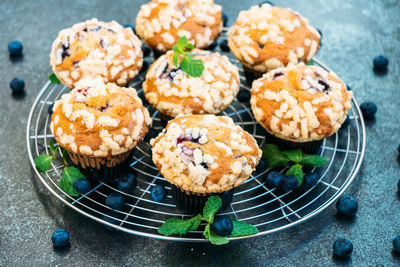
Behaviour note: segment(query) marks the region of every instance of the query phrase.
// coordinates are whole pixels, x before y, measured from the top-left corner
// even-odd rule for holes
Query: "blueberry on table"
[[[318,183],[319,177],[316,173],[309,173],[304,176],[303,185],[304,186],[307,188],[310,188],[314,186]]]
[[[245,89],[241,89],[237,95],[237,98],[239,102],[246,103],[250,101],[251,95],[250,91]]]
[[[299,186],[297,178],[294,176],[288,175],[290,176],[284,176],[280,182],[279,186],[280,186],[281,189],[287,192],[295,189]]]
[[[70,237],[68,232],[64,229],[60,229],[62,228],[58,229],[52,234],[52,238],[51,239],[54,247],[64,247],[68,245]]]
[[[91,190],[91,186],[89,182],[87,180],[83,179],[78,179],[74,181],[73,186],[73,187],[77,192],[81,194],[85,194]]]
[[[358,207],[358,204],[354,197],[350,196],[342,196],[337,202],[336,204],[337,210],[340,213],[347,216],[354,216],[357,211]]]
[[[393,240],[393,246],[394,250],[398,253],[400,253],[400,235],[397,235]]]
[[[223,11],[222,13],[223,27],[226,27],[228,22],[228,17]]]
[[[335,256],[343,258],[345,258],[350,257],[353,250],[353,246],[350,240],[349,240],[345,238],[340,238],[336,240],[333,245],[333,252]]]
[[[166,191],[164,187],[165,186],[159,185],[155,185],[151,190],[151,194],[150,194],[152,199],[157,202],[161,202],[165,200],[167,193],[166,195]]]
[[[229,46],[228,45],[228,41],[226,40],[222,40],[221,42],[220,40],[219,46],[221,50],[225,52],[229,52],[230,50]]]
[[[11,41],[8,45],[8,50],[11,56],[19,56],[21,55],[23,50],[23,46],[21,42],[19,41],[13,40],[15,41]]]
[[[148,45],[144,44],[142,46],[143,56],[146,57],[150,55],[151,51],[151,49]]]
[[[256,171],[261,172],[266,170],[267,169],[267,165],[266,161],[262,158],[261,158],[257,166],[256,167]]]
[[[272,2],[268,1],[264,1],[259,4],[260,8],[263,4],[268,4],[272,6],[274,6],[274,4]]]
[[[48,112],[51,116],[53,113],[53,111],[54,103],[53,103],[49,105],[48,108]]]
[[[117,220],[114,219],[108,216],[104,216],[103,219],[103,220],[112,224],[118,225],[116,224],[118,224]],[[104,224],[105,229],[109,231],[113,231],[117,230],[117,229],[111,226]]]
[[[233,224],[231,220],[227,217],[223,216],[219,216],[215,218],[213,223],[211,225],[210,229],[216,234],[220,236],[229,236],[233,230]]]
[[[284,177],[280,172],[276,171],[271,171],[267,176],[266,182],[267,186],[271,188],[275,188],[279,187],[280,183]]]
[[[13,78],[10,83],[9,85],[13,92],[14,93],[22,93],[24,91],[25,83],[23,79],[21,78]]]
[[[373,66],[374,70],[379,72],[383,72],[387,71],[388,66],[389,62],[389,61],[385,56],[379,55],[373,59]]]
[[[347,114],[346,118],[341,127],[342,128],[344,129],[348,127],[348,126],[351,122],[351,121],[348,115]]]
[[[123,196],[117,193],[112,193],[108,195],[105,201],[105,204],[109,207],[114,210],[121,210],[124,204],[124,200]]]
[[[365,102],[360,105],[360,108],[365,119],[372,119],[374,118],[377,111],[377,107],[376,104],[370,101],[366,102]]]
[[[132,193],[132,192],[135,188],[137,186],[137,182],[136,178],[133,174],[129,173],[123,173],[118,180],[117,187],[118,190],[128,194]]]

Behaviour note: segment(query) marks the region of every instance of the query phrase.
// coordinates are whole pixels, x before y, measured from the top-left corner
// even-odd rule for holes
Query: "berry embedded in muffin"
[[[136,31],[143,41],[155,50],[162,53],[172,49],[172,47],[181,36],[186,36],[190,43],[194,44],[195,48],[205,48],[212,44],[217,38],[222,28],[222,6],[214,4],[213,0],[154,0],[146,4],[142,5],[140,10],[136,18]]]
[[[245,69],[252,72],[259,77],[264,73],[273,69],[287,66],[289,63],[296,64],[310,61],[317,52],[320,44],[320,35],[317,30],[308,24],[308,20],[297,13],[288,9],[264,4],[260,6],[252,6],[248,11],[241,11],[235,23],[230,29],[228,33],[229,46],[232,52],[239,61],[244,65]]]
[[[81,78],[94,78],[101,77],[105,83],[112,82],[122,86],[125,85],[138,74],[142,66],[143,58],[140,41],[130,28],[125,28],[116,22],[101,22],[94,18],[74,25],[70,28],[62,30],[54,42],[50,54],[50,63],[55,74],[61,82],[72,89]]]

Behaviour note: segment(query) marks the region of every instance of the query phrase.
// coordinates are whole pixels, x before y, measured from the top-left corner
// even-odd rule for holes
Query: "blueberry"
[[[400,235],[397,235],[393,240],[393,244],[394,250],[398,253],[400,253]]]
[[[228,22],[228,17],[223,11],[222,13],[223,27],[226,27]]]
[[[217,41],[214,41],[213,43],[206,48],[206,50],[211,50],[211,51],[215,49],[217,45]]]
[[[109,207],[115,210],[121,210],[124,204],[124,200],[123,196],[117,193],[112,193],[108,195],[105,201],[105,204]]]
[[[69,233],[64,229],[60,229],[62,228],[58,229],[52,234],[52,242],[54,247],[64,247],[68,245],[70,236],[69,237]]]
[[[259,172],[265,171],[267,169],[267,165],[266,161],[262,158],[261,158],[257,166],[256,165],[256,170]]]
[[[274,4],[272,2],[268,1],[264,1],[259,4],[260,8],[263,4],[268,4],[272,6],[274,6]]]
[[[243,103],[246,103],[250,101],[251,95],[250,91],[245,89],[241,89],[237,95],[238,102],[239,101]]]
[[[400,193],[400,178],[397,183],[397,188]]]
[[[20,56],[22,54],[23,46],[21,42],[19,41],[13,40],[15,41],[11,41],[8,45],[8,50],[11,56]]]
[[[89,182],[87,180],[83,179],[78,179],[74,181],[73,186],[73,187],[77,192],[81,194],[85,194],[91,190],[91,186]]]
[[[280,181],[280,185],[279,183],[281,189],[287,192],[295,189],[299,186],[297,178],[295,176],[291,176],[291,175],[289,176],[284,176],[282,180]]]
[[[118,223],[118,221],[108,216],[104,216],[103,219],[103,220],[112,224],[113,224],[117,225]],[[114,231],[117,230],[117,229],[111,226],[105,224],[104,226],[106,230],[110,231]]]
[[[387,71],[388,66],[389,62],[387,58],[381,55],[379,55],[373,59],[373,66],[374,70],[379,72],[383,72]]]
[[[53,110],[54,104],[53,102],[52,104],[48,106],[48,112],[51,116],[53,114]]]
[[[25,83],[23,79],[21,78],[13,78],[10,83],[9,85],[13,92],[14,93],[22,93],[24,91]]]
[[[316,173],[308,173],[310,174],[306,174],[303,181],[303,185],[307,188],[310,188],[314,186],[318,183],[319,177]]]
[[[157,185],[153,187],[151,191],[151,197],[154,201],[159,202],[161,202],[165,200],[166,196],[166,191],[163,185]]]
[[[336,204],[337,210],[340,213],[347,216],[354,216],[357,211],[358,207],[357,201],[356,201],[354,197],[350,196],[342,196],[337,202]]]
[[[342,124],[341,128],[345,129],[345,128],[349,127],[348,126],[351,122],[351,120],[348,115],[347,115],[345,120]]]
[[[144,44],[142,46],[143,56],[146,57],[150,55],[151,51],[151,49],[148,45]]]
[[[231,220],[227,217],[223,216],[219,216],[215,218],[213,223],[211,225],[210,229],[216,234],[220,236],[229,236],[231,233],[233,229],[233,224]]]
[[[266,182],[267,186],[271,188],[275,188],[279,187],[280,183],[284,177],[280,172],[276,171],[271,171],[267,176]]]
[[[226,40],[222,40],[219,45],[220,49],[225,52],[229,52],[230,50],[229,46],[228,45],[228,41]]]
[[[117,188],[118,190],[128,194],[131,194],[137,185],[137,181],[135,176],[133,174],[129,173],[123,173],[118,180]]]
[[[134,34],[136,35],[136,33],[135,26],[132,24],[123,24],[123,27],[126,28],[131,28]]]
[[[350,256],[353,250],[353,246],[350,240],[349,240],[345,238],[340,238],[336,240],[333,245],[333,251],[334,255],[342,258],[346,258]]]
[[[374,118],[377,111],[377,107],[375,103],[368,101],[369,102],[365,102],[360,105],[360,108],[365,119],[369,120]]]
[[[144,60],[142,67],[140,71],[140,73],[146,72],[148,68],[148,63],[145,61]]]

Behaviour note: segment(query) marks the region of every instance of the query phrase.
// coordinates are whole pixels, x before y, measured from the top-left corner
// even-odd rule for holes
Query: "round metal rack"
[[[306,189],[301,187],[295,190],[286,193],[266,186],[265,178],[270,169],[255,171],[247,181],[235,189],[233,201],[230,206],[223,214],[256,226],[259,232],[251,237],[264,235],[290,228],[304,222],[324,210],[336,200],[346,189],[354,179],[361,165],[365,149],[366,136],[364,122],[357,102],[353,97],[352,108],[349,112],[350,124],[347,128],[341,129],[334,135],[324,140],[320,154],[329,157],[330,161],[322,167],[312,170],[318,172],[320,178],[318,184],[311,188]],[[161,239],[179,241],[201,242],[206,241],[202,235],[202,225],[198,231],[194,231],[182,236],[162,236],[157,231],[158,227],[169,218],[176,217],[184,218],[192,215],[183,214],[173,205],[169,184],[160,174],[151,159],[151,148],[147,138],[133,150],[130,165],[138,180],[138,185],[133,194],[126,194],[120,191],[111,184],[101,183],[93,185],[93,189],[84,195],[75,198],[68,195],[58,187],[64,165],[61,160],[54,160],[49,170],[45,173],[40,173],[33,167],[38,178],[50,192],[68,206],[82,214],[97,221],[125,232],[137,235]],[[32,106],[27,123],[27,149],[30,162],[34,166],[33,158],[41,154],[51,154],[49,147],[49,141],[53,139],[49,126],[50,122],[48,107],[64,93],[69,92],[68,88],[60,84],[53,84],[48,81],[39,92]],[[230,116],[234,121],[253,136],[261,147],[267,142],[264,129],[256,122],[248,103],[244,104],[235,100],[221,115]],[[153,120],[152,128],[157,131],[161,131],[165,123],[159,116],[158,112],[151,107],[144,98],[141,86],[144,79],[144,72],[131,82],[130,86],[136,88],[146,107],[149,111]],[[125,208],[120,211],[113,211],[105,205],[105,199],[111,192],[117,192],[124,195],[126,201]],[[166,200],[161,203],[153,201],[150,196],[151,187],[157,184],[163,184],[167,190],[168,194]],[[229,57],[239,67],[241,78],[241,90],[251,90],[245,80],[242,67],[231,54],[219,51]],[[331,70],[321,62],[314,58],[314,62],[329,71]],[[107,217],[116,220],[118,224],[113,224],[103,219]],[[144,60],[151,64],[152,57],[148,57]],[[250,237],[237,237],[229,240],[241,239]],[[226,35],[222,35],[221,39],[226,39]]]

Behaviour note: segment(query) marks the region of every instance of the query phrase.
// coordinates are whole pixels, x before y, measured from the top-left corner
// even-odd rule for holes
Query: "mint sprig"
[[[229,242],[228,237],[220,236],[213,232],[210,227],[214,220],[215,215],[219,210],[222,204],[222,199],[218,196],[212,196],[208,198],[208,199],[203,210],[203,217],[200,213],[194,217],[190,219],[172,218],[166,221],[159,227],[158,231],[159,233],[167,236],[173,234],[185,234],[189,232],[197,229],[202,221],[204,221],[207,223],[203,232],[204,237],[208,240],[215,245],[221,245],[225,244]],[[255,234],[258,232],[257,228],[244,222],[239,221],[236,219],[231,218],[233,225],[233,230],[229,237],[235,237],[251,235]]]
[[[73,184],[75,180],[80,179],[86,179],[84,175],[77,168],[70,166],[66,166],[63,171],[62,176],[62,177],[59,183],[59,187],[66,193],[71,196],[79,196],[80,194],[73,188]]]
[[[60,84],[60,81],[54,73],[51,73],[48,78],[49,78],[50,82],[56,84]]]
[[[263,156],[266,160],[268,164],[269,168],[284,167],[291,163],[294,163],[290,167],[286,172],[286,175],[292,175],[296,177],[298,181],[299,187],[302,183],[304,178],[303,165],[309,165],[315,167],[319,167],[325,164],[329,159],[329,157],[316,155],[305,154],[299,149],[283,151],[280,150],[279,147],[273,144],[266,144],[263,148]]]
[[[54,157],[46,154],[42,154],[35,158],[34,161],[36,167],[39,172],[43,173],[48,171],[52,162],[53,158]]]
[[[189,52],[194,48],[193,44],[189,43],[186,37],[187,36],[183,36],[178,39],[177,43],[173,46],[172,50],[174,51],[173,60],[174,65],[179,68],[190,76],[195,77],[200,77],[205,69],[202,59],[195,59],[191,56]],[[181,59],[179,63],[180,57]]]

